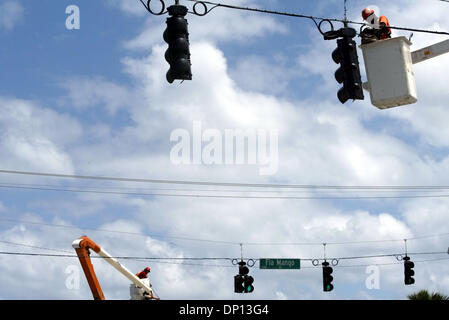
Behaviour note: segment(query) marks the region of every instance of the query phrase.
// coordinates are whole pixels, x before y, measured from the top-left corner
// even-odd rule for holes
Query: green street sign
[[[282,259],[284,258],[277,259],[271,258],[273,259],[259,259],[259,268],[262,269],[300,269],[300,259]]]

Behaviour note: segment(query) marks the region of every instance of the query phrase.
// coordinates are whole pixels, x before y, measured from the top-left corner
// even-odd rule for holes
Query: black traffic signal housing
[[[328,265],[330,264],[326,261],[322,263],[323,275],[323,291],[325,292],[329,292],[333,290],[334,286],[332,285],[333,277],[332,278],[333,268]]]
[[[254,291],[254,287],[253,285],[254,279],[253,277],[248,275],[250,269],[246,266],[246,262],[242,261],[238,263],[239,265],[239,274],[234,277],[234,292],[237,293],[250,293]]]
[[[352,39],[357,35],[355,29],[351,28],[343,28],[335,32],[335,37],[340,37],[337,41],[338,47],[333,51],[332,56],[335,63],[340,64],[340,68],[335,73],[335,78],[339,84],[343,84],[343,86],[338,92],[338,99],[343,104],[350,99],[357,100],[363,100],[364,98],[363,90],[358,59],[356,42]]]
[[[244,288],[243,283],[244,283],[244,279],[241,275],[237,275],[235,276],[234,277],[234,292],[237,293],[242,293],[244,292]]]
[[[164,40],[168,43],[169,47],[165,54],[166,61],[170,64],[170,68],[167,73],[167,82],[172,83],[176,80],[192,80],[192,79],[189,43],[188,22],[184,17],[187,15],[188,11],[187,7],[180,5],[174,5],[167,8],[170,16],[167,20],[167,27],[163,35]]]
[[[254,278],[251,276],[248,275],[244,276],[244,292],[246,293],[250,293],[254,291],[254,285],[253,287]]]
[[[415,283],[415,279],[413,277],[415,274],[414,269],[413,271],[414,265],[414,264],[410,259],[410,257],[406,256],[403,258],[404,262],[404,281],[405,285],[411,285]]]

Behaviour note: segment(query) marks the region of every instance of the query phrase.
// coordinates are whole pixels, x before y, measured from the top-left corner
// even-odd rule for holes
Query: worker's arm
[[[381,16],[379,19],[379,23],[380,27],[379,32],[379,38],[383,38],[383,39],[392,37],[391,36],[391,30],[389,27],[390,25],[387,17],[385,16]]]

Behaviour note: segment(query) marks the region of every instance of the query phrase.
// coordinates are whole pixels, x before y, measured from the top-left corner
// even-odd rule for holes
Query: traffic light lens
[[[249,272],[249,268],[245,266],[241,266],[239,270],[240,274],[243,275],[247,275]]]
[[[339,49],[338,48],[336,49],[332,52],[332,57],[335,63],[339,64],[341,61],[341,54]]]
[[[339,68],[335,73],[335,78],[337,81],[337,82],[341,84],[344,80],[345,78],[345,74],[343,69],[341,68]]]
[[[329,292],[333,290],[333,285],[332,284],[328,284],[326,287],[326,290],[324,291]]]
[[[342,87],[338,92],[338,95],[337,95],[340,102],[343,104],[349,100],[350,98],[350,96],[346,88]]]
[[[186,38],[178,38],[173,41],[173,48],[172,46],[173,51],[177,53],[182,54],[188,55],[189,53],[189,43]]]

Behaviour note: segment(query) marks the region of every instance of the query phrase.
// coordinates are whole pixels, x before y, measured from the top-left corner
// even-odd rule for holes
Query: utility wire
[[[146,261],[171,263],[175,262],[180,265],[180,261],[227,261],[238,260],[240,259],[228,257],[213,258],[209,257],[200,257],[196,258],[188,257],[183,258],[167,257],[146,257],[124,256],[111,256],[110,258],[123,260]],[[0,251],[1,255],[29,256],[48,257],[75,258],[79,258],[79,255],[69,254],[58,254],[36,253],[18,252],[4,251]],[[396,257],[402,254],[380,254],[378,255],[361,256],[349,257],[329,258],[326,260],[354,260],[378,258],[391,257]],[[447,254],[447,252],[422,252],[420,253],[410,253],[409,256],[426,255],[432,255]],[[310,261],[321,260],[320,258],[301,258],[302,261]],[[423,261],[436,261],[449,259],[449,258],[434,258],[436,259],[420,260]],[[93,259],[109,259],[98,256],[88,256]],[[261,259],[252,258],[251,260],[258,261]],[[243,259],[247,260],[249,258],[243,258]]]
[[[313,20],[317,24],[316,20],[335,22],[339,22],[348,24],[365,25],[365,23],[348,20],[337,19],[333,18],[326,18],[307,15],[292,13],[282,12],[262,9],[245,7],[207,1],[191,0],[186,0],[186,1],[198,3],[202,3],[211,5],[215,7],[221,7],[231,9],[249,11],[261,13],[293,17],[298,18],[304,18]],[[403,27],[389,26],[390,29],[418,32],[423,33],[427,33],[443,35],[449,35],[449,32],[441,31],[429,30]]]
[[[20,243],[12,242],[10,241],[0,240],[0,243],[7,244],[5,245],[10,245],[26,247],[36,249],[46,250],[51,251],[60,252],[64,252],[68,253],[72,251],[70,251],[61,249],[54,249],[43,247],[32,245]]]
[[[103,185],[97,186],[80,185],[72,186],[50,185],[46,184],[31,184],[4,182],[0,182],[0,185],[10,186],[27,187],[58,188],[65,187],[65,188],[74,187],[84,189],[92,189],[96,190],[100,189],[119,190],[124,190],[128,191],[131,190],[136,192],[147,191],[160,191],[183,192],[198,192],[215,193],[219,192],[230,193],[260,193],[265,194],[269,193],[278,194],[288,193],[286,194],[297,193],[315,193],[322,192],[328,194],[331,192],[339,192],[336,194],[349,193],[355,193],[359,194],[368,193],[417,193],[435,193],[442,192],[447,189],[424,189],[404,190],[400,189],[396,190],[355,190],[355,191],[348,189],[329,191],[325,189],[309,190],[305,189],[293,190],[287,190],[283,189],[279,190],[241,189],[208,189],[186,188],[134,188],[114,186],[107,186]]]
[[[232,267],[228,265],[218,265],[185,263],[184,261],[227,261],[231,262],[238,259],[229,257],[144,257],[122,256],[114,256],[115,259],[141,261],[151,261],[154,263],[179,264],[205,266],[209,266]],[[353,260],[392,257],[402,258],[403,253],[396,253],[394,254],[380,254],[372,255],[356,256],[332,258],[328,258],[328,260]],[[80,256],[77,255],[70,254],[60,255],[52,254],[34,253],[10,252],[2,251],[0,254],[8,255],[27,256],[32,256],[76,258]],[[68,252],[68,251],[43,247],[39,247],[32,245],[7,241],[0,241],[10,245],[14,245],[47,250]],[[446,254],[449,252],[441,251],[432,252],[421,252],[409,253],[410,256],[429,255],[437,255]],[[437,261],[449,259],[449,258],[435,258],[437,259],[423,260],[417,262],[430,261]],[[311,262],[319,260],[314,258],[301,258],[302,261],[311,261]],[[250,258],[255,262],[261,259]],[[93,256],[90,258],[103,258],[99,256]],[[248,259],[242,256],[240,260]],[[374,264],[377,265],[387,265],[392,263],[386,264]],[[352,267],[350,266],[341,266],[344,267]]]
[[[239,187],[268,188],[293,189],[327,189],[346,190],[350,189],[365,190],[379,190],[383,189],[392,190],[412,190],[417,189],[421,190],[438,189],[442,189],[449,190],[449,185],[431,186],[433,185],[423,186],[413,185],[407,186],[403,185],[389,186],[375,185],[377,186],[361,185],[346,186],[330,185],[312,185],[290,184],[244,183],[222,182],[203,181],[156,179],[147,179],[127,178],[113,177],[97,176],[75,175],[48,173],[23,171],[7,170],[0,170],[0,174],[24,175],[33,176],[39,176],[70,179],[99,180],[123,182],[151,183],[158,184],[196,185],[210,186]]]
[[[132,192],[107,191],[97,190],[68,189],[66,188],[55,188],[33,187],[28,186],[6,185],[2,184],[0,188],[9,189],[19,189],[39,191],[53,191],[60,192],[83,193],[95,194],[114,195],[139,196],[162,197],[200,198],[223,199],[248,199],[271,200],[363,200],[386,199],[408,199],[431,198],[449,198],[449,194],[415,195],[400,195],[396,196],[392,195],[386,196],[263,196],[241,195],[215,195],[194,193],[190,194],[168,193],[154,193]]]
[[[7,222],[20,223],[34,225],[38,225],[50,227],[63,228],[82,230],[87,230],[99,232],[123,234],[145,237],[159,238],[188,241],[193,241],[217,244],[235,245],[256,246],[322,246],[324,242],[328,245],[342,245],[359,244],[378,243],[399,242],[403,242],[405,238],[397,239],[386,239],[353,241],[331,242],[322,241],[318,242],[248,242],[226,241],[194,238],[181,236],[166,236],[154,234],[151,234],[113,230],[100,229],[76,226],[38,222],[5,218],[0,218],[0,221]],[[444,233],[411,237],[405,240],[418,240],[432,238],[436,238],[445,236],[449,236],[449,231],[448,233]]]
[[[66,254],[67,255],[57,254],[52,254],[34,253],[14,252],[10,252],[0,251],[0,255],[21,256],[41,257],[62,258],[80,258],[76,255],[72,255]],[[160,261],[151,261],[154,263],[166,264],[177,265],[202,266],[205,267],[235,267],[233,266],[228,265],[208,264],[200,264],[180,262]],[[135,258],[129,257],[131,258],[127,260],[149,260],[147,259]],[[93,256],[89,258],[100,258],[102,257]],[[116,257],[118,258],[117,259],[121,258],[123,259],[125,257]]]
[[[333,268],[351,268],[360,267],[379,266],[384,266],[399,265],[403,265],[403,262],[394,262],[390,263],[378,263],[368,264],[348,265],[341,265],[333,266]],[[412,262],[417,263],[436,262],[447,260],[449,260],[449,258],[440,258],[436,259],[415,260]],[[314,267],[303,267],[306,268],[317,268],[321,266],[316,266]]]
[[[4,218],[0,218],[0,221],[20,223],[45,226],[49,227],[64,228],[82,230],[88,230],[98,232],[112,233],[145,237],[149,237],[156,238],[178,240],[188,241],[205,242],[209,243],[220,244],[239,245],[239,242],[223,241],[202,239],[196,238],[177,236],[170,236],[154,234],[147,234],[143,233],[131,232],[116,230],[98,229],[94,228],[74,226],[58,224],[54,224],[37,222],[20,220],[10,219]]]

